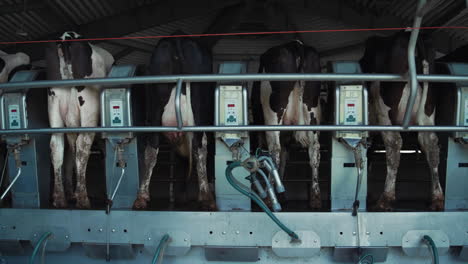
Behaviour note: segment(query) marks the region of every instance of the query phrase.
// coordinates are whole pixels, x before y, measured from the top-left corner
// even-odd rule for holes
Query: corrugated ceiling
[[[132,8],[158,2],[157,0],[135,0],[131,1],[115,0],[0,0],[0,41],[13,41],[43,39],[53,33],[59,32],[69,25],[82,25],[111,16]],[[363,16],[392,16],[402,21],[402,24],[411,25],[413,15],[418,1],[368,0],[350,0],[342,2],[343,7],[352,9]],[[311,15],[307,8],[301,8],[302,1],[287,0],[282,2],[286,7],[290,22],[294,24],[296,29],[307,30],[354,28],[362,27],[359,23],[355,24],[350,21],[341,20],[339,16],[324,13]],[[264,36],[252,38],[226,38],[220,41],[214,48],[215,57],[254,58],[270,47],[283,43],[289,39],[284,36]],[[315,47],[320,52],[328,52],[359,44],[374,33],[370,32],[341,32],[337,33],[313,33],[300,35],[304,42]],[[143,36],[168,35],[177,30],[181,30],[190,34],[203,33],[214,20],[218,13],[214,12],[207,15],[194,15],[186,18],[129,34],[128,36]],[[157,43],[158,39],[138,39],[140,40],[106,42],[99,44],[115,55],[119,55],[118,63],[133,63],[142,64],[146,63],[152,48]],[[447,13],[459,5],[461,0],[432,0],[431,10],[425,15],[424,24],[434,26],[444,20],[444,26],[468,26],[468,14],[465,10],[450,18],[446,17]],[[468,30],[440,30],[451,36],[455,47],[468,42]],[[57,16],[47,16],[52,9]],[[255,19],[250,18],[250,24]]]

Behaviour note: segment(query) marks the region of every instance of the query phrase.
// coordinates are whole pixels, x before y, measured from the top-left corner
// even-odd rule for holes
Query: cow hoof
[[[69,193],[65,196],[67,197],[67,201],[70,203],[75,203],[77,200],[76,195],[73,193]]]
[[[309,205],[310,209],[317,210],[322,208],[322,203],[321,198],[320,191],[311,189],[310,192],[309,201]]]
[[[430,208],[431,211],[443,211],[444,209],[444,199],[438,198],[434,198],[436,199],[432,199],[432,202]]]
[[[317,210],[322,208],[322,204],[321,199],[313,199],[309,201],[309,205],[310,209],[315,210]]]
[[[200,210],[205,211],[217,211],[217,207],[215,202],[213,201],[200,201]]]
[[[91,208],[90,202],[87,196],[83,196],[85,197],[77,197],[76,207],[80,209],[87,209]]]
[[[269,209],[273,211],[273,204],[270,198],[268,196],[266,199],[265,197],[264,203]]]
[[[63,192],[61,193],[55,193],[54,191],[53,198],[53,203],[52,203],[54,208],[66,208],[68,205]]]
[[[67,204],[66,200],[62,197],[62,199],[60,199],[54,198],[53,203],[53,207],[55,208],[62,209],[66,208],[68,204]]]
[[[393,204],[395,200],[391,198],[386,195],[382,195],[381,197],[376,204],[376,205],[374,208],[375,211],[384,212],[389,212],[393,211]]]
[[[135,201],[133,205],[133,209],[136,210],[142,210],[146,209],[148,205],[149,199],[142,197],[138,197]]]

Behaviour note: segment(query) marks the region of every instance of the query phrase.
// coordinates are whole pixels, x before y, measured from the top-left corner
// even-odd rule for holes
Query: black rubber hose
[[[242,167],[242,163],[237,161],[232,163],[227,167],[225,172],[228,182],[238,191],[252,199],[277,225],[291,237],[294,242],[300,239],[297,234],[282,223],[271,211],[261,199],[258,195],[243,188],[237,183],[232,174],[232,170],[237,167]]]
[[[433,240],[430,236],[426,235],[423,236],[423,241],[427,243],[430,247],[432,252],[433,259],[433,263],[435,264],[439,264],[439,258],[437,248],[434,241]]]

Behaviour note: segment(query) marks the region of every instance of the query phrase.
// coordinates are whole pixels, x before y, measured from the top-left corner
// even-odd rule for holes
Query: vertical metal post
[[[246,87],[243,87],[242,93],[243,95],[243,123],[244,125],[248,125],[249,121],[248,101],[248,92]]]
[[[421,24],[424,15],[424,11],[423,9],[426,4],[427,0],[419,0],[415,17],[408,47],[408,60],[410,80],[410,97],[409,95],[406,111],[404,116],[403,125],[404,128],[408,128],[416,98],[418,85],[416,68],[415,59],[415,50],[417,42]]]
[[[175,152],[171,150],[170,153],[170,164],[169,183],[169,208],[171,211],[174,207],[175,203],[174,191],[175,179],[174,175],[175,159]]]
[[[177,121],[177,125],[178,129],[181,129],[183,125],[181,113],[181,98],[182,86],[183,82],[182,79],[178,79],[176,87],[175,104],[175,109]],[[189,100],[188,98],[187,100]]]
[[[340,89],[339,85],[336,85],[335,90],[335,125],[340,125],[340,120],[339,122],[340,116],[340,110],[339,106],[340,98]]]
[[[214,124],[215,126],[219,126],[219,110],[220,112],[219,105],[219,100],[220,90],[218,85],[217,84],[215,91],[215,98],[214,119]]]
[[[368,96],[368,91],[367,87],[364,87],[363,92],[364,101],[363,108],[363,113],[364,113],[363,117],[363,121],[364,125],[369,125],[369,121],[368,101],[369,103]]]

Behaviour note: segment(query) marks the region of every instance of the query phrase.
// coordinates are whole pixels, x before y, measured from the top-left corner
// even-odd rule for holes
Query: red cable
[[[383,31],[406,30],[421,29],[419,30],[440,29],[468,29],[468,26],[447,26],[445,27],[421,27],[417,28],[407,27],[381,28],[352,29],[336,29],[314,30],[285,31],[261,32],[249,32],[227,33],[198,34],[180,35],[167,35],[145,36],[112,37],[106,38],[93,38],[81,39],[59,40],[43,40],[21,41],[4,42],[0,42],[0,45],[25,44],[45,43],[56,42],[88,41],[97,41],[118,40],[141,39],[171,38],[186,37],[201,37],[224,36],[260,35],[283,34],[308,33],[314,33],[337,32],[352,32],[375,31]]]

